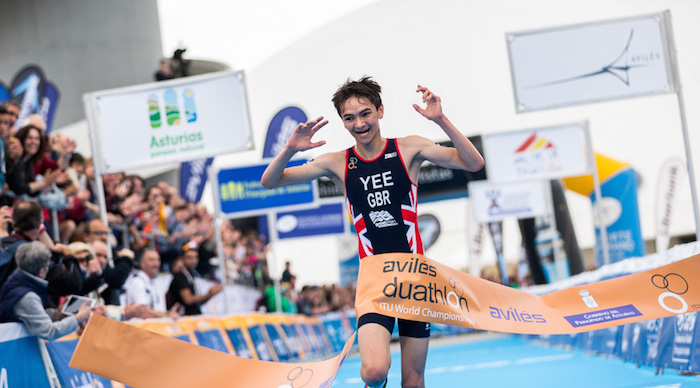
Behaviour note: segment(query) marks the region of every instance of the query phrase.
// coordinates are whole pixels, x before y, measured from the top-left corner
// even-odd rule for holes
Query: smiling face
[[[108,249],[107,245],[103,242],[99,240],[95,240],[90,244],[93,249],[95,258],[98,262],[103,271],[106,267],[108,262],[108,254],[107,256]]]
[[[37,129],[31,129],[28,133],[23,145],[24,147],[24,152],[26,156],[31,156],[35,155],[39,151],[41,144],[41,135]]]
[[[378,109],[366,98],[353,96],[344,102],[341,106],[341,116],[344,126],[355,139],[358,145],[368,145],[375,141],[381,141],[379,123],[379,119],[383,118],[383,105],[380,105]]]
[[[158,252],[152,250],[148,250],[143,253],[140,263],[141,270],[145,273],[152,279],[156,278],[158,276],[160,268],[160,258]]]

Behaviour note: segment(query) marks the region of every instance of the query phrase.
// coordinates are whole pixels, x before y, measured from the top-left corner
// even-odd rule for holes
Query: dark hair
[[[0,104],[0,115],[5,114],[9,114],[10,112],[9,113],[7,109],[4,105]]]
[[[94,222],[100,222],[104,224],[104,221],[100,218],[92,218],[94,219],[86,220],[84,228],[85,234],[91,234],[92,232],[90,225]],[[107,225],[107,227],[109,231],[109,227]]]
[[[22,202],[18,202],[14,204],[12,217],[14,229],[21,232],[27,232],[39,228],[42,222],[42,207],[33,201],[24,201]]]
[[[364,76],[357,81],[352,81],[349,79],[341,86],[337,90],[332,97],[332,101],[339,115],[341,115],[341,107],[344,102],[353,97],[368,99],[378,110],[382,104],[380,93],[381,93],[381,88],[379,84],[368,76]]]
[[[153,190],[157,189],[161,191],[161,195],[165,196],[163,195],[165,194],[163,191],[160,187],[156,185],[151,185],[153,186],[149,186],[144,192],[143,197],[143,201],[148,203],[150,194]]]
[[[141,176],[137,175],[128,175],[124,178],[132,183],[131,184],[128,195],[129,196],[135,193],[135,187],[134,182],[138,180],[141,184],[142,191],[145,187],[146,182],[145,181]]]
[[[77,152],[73,152],[71,156],[69,161],[69,165],[76,163],[85,164],[85,159],[83,155]]]
[[[24,150],[25,142],[31,130],[35,130],[38,132],[40,139],[40,145],[38,150],[35,154],[31,156],[30,161],[34,163],[38,162],[49,150],[49,143],[46,138],[46,137],[41,129],[33,125],[26,125],[19,129],[15,135],[15,136],[20,142]]]

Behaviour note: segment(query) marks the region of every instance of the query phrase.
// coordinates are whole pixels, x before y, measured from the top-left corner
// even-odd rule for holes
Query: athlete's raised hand
[[[428,119],[433,121],[438,118],[443,116],[440,97],[437,96],[424,86],[418,85],[417,92],[421,92],[422,96],[423,102],[427,104],[424,110],[423,108],[416,104],[413,104],[414,109],[423,116]]]
[[[304,123],[299,123],[291,135],[287,144],[287,147],[294,152],[299,152],[325,145],[325,141],[312,142],[312,137],[323,127],[328,123],[328,120],[323,120],[323,116],[322,116],[314,120],[310,120]]]

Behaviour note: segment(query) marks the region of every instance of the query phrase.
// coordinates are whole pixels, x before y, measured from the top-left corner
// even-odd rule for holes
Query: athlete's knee
[[[363,380],[368,386],[372,387],[377,386],[382,383],[386,380],[388,374],[389,366],[365,365],[361,367],[361,376]]]

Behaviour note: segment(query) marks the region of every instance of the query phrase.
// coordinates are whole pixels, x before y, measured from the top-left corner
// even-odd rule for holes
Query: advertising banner
[[[460,197],[466,197],[470,195],[467,189],[468,183],[473,181],[486,179],[486,170],[482,169],[476,172],[472,172],[456,169],[450,169],[435,165],[431,163],[424,163],[420,169],[418,177],[418,199],[420,203],[428,202]],[[481,135],[467,137],[470,141],[479,152],[483,155],[482,140]],[[444,147],[455,147],[451,141],[444,141],[436,143]]]
[[[696,370],[697,362],[693,362],[692,356],[698,354],[697,352],[700,347],[697,334],[698,333],[697,324],[698,313],[692,313],[684,314],[669,318],[668,322],[661,327],[661,332],[658,351],[659,365],[665,368],[670,368],[678,370]]]
[[[0,387],[6,388],[21,387],[50,387],[42,359],[37,338],[31,335],[25,328],[23,324],[17,323],[4,323],[0,325]]]
[[[614,355],[618,352],[617,348],[620,341],[618,340],[622,333],[622,326],[617,326],[590,332],[590,346],[588,346],[587,351],[591,351],[600,354],[605,354]]]
[[[63,387],[101,387],[108,388],[113,386],[110,380],[100,376],[73,368],[68,365],[71,358],[76,347],[78,339],[73,340],[59,341],[50,341],[46,343],[46,346],[59,379]]]
[[[221,332],[218,328],[214,328],[207,330],[195,330],[194,334],[195,334],[198,344],[207,348],[220,351],[225,353],[229,353],[229,349]]]
[[[497,183],[525,180],[543,180],[588,174],[592,171],[588,150],[587,123],[573,123],[544,128],[487,134],[482,136],[486,169],[489,181]]]
[[[488,223],[489,230],[491,234],[492,240],[496,254],[496,259],[497,265],[499,269],[499,273],[501,277],[501,284],[509,285],[509,281],[508,277],[507,266],[503,252],[503,223],[499,221],[497,222],[492,222]]]
[[[662,252],[668,249],[670,241],[670,228],[673,216],[673,211],[676,205],[680,190],[687,178],[685,163],[681,159],[674,157],[665,161],[661,168],[657,185],[656,205],[656,235],[655,242],[656,252]]]
[[[642,236],[641,229],[637,191],[637,177],[634,170],[627,167],[610,178],[601,185],[603,198],[598,202],[592,193],[591,200],[594,204],[594,212],[596,216],[596,259],[598,266],[603,265],[603,260],[601,237],[601,227],[606,227],[608,238],[608,250],[611,263],[632,257],[643,257],[645,253],[645,244]]]
[[[476,220],[482,223],[501,221],[506,218],[513,217],[518,219],[542,216],[549,213],[547,200],[549,196],[544,181],[533,181],[493,184],[486,181],[469,182],[470,196],[473,202]]]
[[[1,81],[0,82],[0,102],[7,100],[11,98],[11,95],[6,85]]]
[[[86,114],[93,142],[101,172],[106,173],[117,172],[147,166],[194,160],[252,148],[252,140],[243,73],[226,71],[122,88],[89,93],[84,96]]]
[[[287,143],[293,131],[299,123],[303,123],[307,121],[307,115],[299,108],[291,106],[283,109],[274,116],[269,125],[263,151],[263,158],[271,158],[277,156],[282,150]]]
[[[293,359],[294,357],[293,353],[286,342],[285,343],[285,338],[283,338],[278,325],[267,322],[263,324],[261,324],[268,336],[277,356],[278,360],[283,362],[287,362]]]
[[[343,203],[330,203],[321,205],[317,208],[290,212],[277,213],[276,225],[279,239],[303,237],[330,234],[342,234],[346,232],[347,226],[345,215],[345,208]]]
[[[277,321],[286,339],[286,342],[292,354],[295,359],[303,358],[307,353],[305,352],[303,342],[304,342],[296,328],[288,322],[283,322],[285,320],[281,319]]]
[[[540,296],[497,284],[450,268],[421,255],[403,253],[375,255],[371,260],[361,260],[356,299],[357,316],[372,312],[405,319],[442,323],[501,332],[532,334],[565,334],[589,331],[645,320],[665,317],[700,310],[700,254],[658,268],[608,280],[568,288]]]
[[[252,166],[219,170],[212,181],[218,188],[218,201],[219,213],[241,217],[262,214],[274,208],[288,208],[297,205],[313,205],[317,199],[315,184],[312,182],[281,187],[269,190],[261,185],[260,180],[268,164]],[[287,167],[305,164],[307,160],[293,160],[288,163]]]
[[[270,362],[278,360],[271,343],[268,342],[264,334],[262,324],[254,324],[247,327],[250,336],[257,354],[260,360]]]
[[[330,388],[341,365],[352,347],[354,334],[346,343],[341,353],[326,361],[303,363],[274,363],[238,357],[184,342],[99,316],[93,315],[80,339],[70,364],[72,367],[91,372],[134,387],[276,387],[309,387]]]
[[[180,195],[188,202],[198,203],[201,198],[207,179],[207,171],[213,162],[213,158],[207,158],[203,159],[199,159],[182,163],[180,171]]]
[[[671,49],[670,15],[668,11],[663,13],[613,20],[506,34],[507,39],[516,108],[517,113],[571,105],[671,92],[676,89]]]
[[[232,329],[227,329],[227,333],[237,356],[250,359],[254,359],[253,354],[248,345],[241,328],[230,328]]]
[[[27,118],[33,114],[37,114],[41,116],[47,124],[46,129],[47,136],[51,131],[60,95],[57,87],[46,78],[41,67],[34,65],[28,65],[19,70],[12,80],[11,85],[8,90],[0,81],[0,102],[4,101],[8,99],[12,99],[20,105],[20,111],[14,126],[15,129],[19,129]]]

